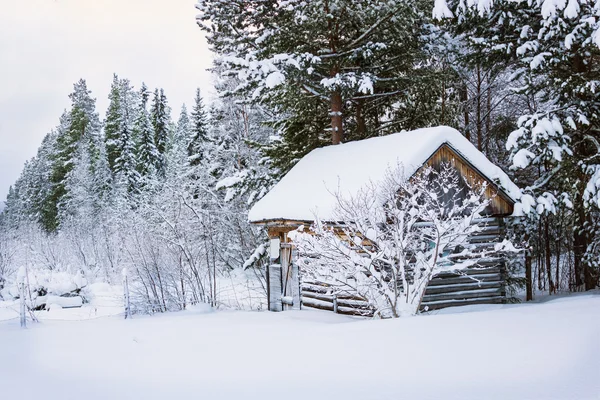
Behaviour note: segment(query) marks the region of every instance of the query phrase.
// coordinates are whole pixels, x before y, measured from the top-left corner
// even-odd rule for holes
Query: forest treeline
[[[26,164],[21,176],[11,189],[1,218],[0,249],[0,287],[13,278],[15,261],[27,256],[37,268],[72,269],[113,283],[125,267],[134,280],[143,310],[158,311],[181,308],[194,301],[219,302],[219,279],[237,269],[263,276],[266,234],[247,223],[247,209],[302,157],[314,148],[428,126],[445,125],[455,127],[492,161],[503,168],[523,190],[517,209],[522,215],[513,226],[514,241],[528,250],[524,272],[528,279],[528,298],[535,289],[551,293],[592,289],[598,285],[600,245],[600,94],[600,42],[598,10],[593,1],[543,2],[434,1],[265,0],[199,1],[198,23],[215,55],[213,74],[218,96],[205,107],[199,91],[189,113],[184,106],[175,121],[163,89],[134,88],[130,81],[115,76],[102,120],[84,80],[74,84],[70,107],[42,143],[37,156]]]

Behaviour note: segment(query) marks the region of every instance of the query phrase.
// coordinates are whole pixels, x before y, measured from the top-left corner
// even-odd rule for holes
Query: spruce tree
[[[121,122],[116,142],[117,151],[118,156],[115,160],[114,167],[114,171],[118,178],[118,183],[126,188],[128,193],[136,193],[139,189],[138,185],[139,181],[138,174],[136,170],[136,160],[134,134],[132,127],[133,93],[129,80],[122,80],[120,83],[121,101],[120,99],[121,109]]]
[[[116,160],[119,156],[118,143],[118,138],[122,123],[122,109],[121,102],[122,96],[120,91],[121,89],[121,82],[116,74],[114,74],[109,95],[109,107],[106,114],[106,118],[104,126],[104,133],[106,145],[106,150],[109,167],[113,174],[115,173],[115,164]]]
[[[183,104],[181,109],[179,118],[174,131],[173,137],[171,141],[172,143],[171,147],[176,147],[180,149],[187,153],[189,136],[191,136],[192,124],[185,104]]]
[[[170,118],[169,117],[170,110],[168,106],[166,97],[163,89],[155,89],[154,96],[151,112],[151,118],[154,131],[154,142],[159,156],[155,166],[157,171],[160,176],[164,176],[166,165],[166,153],[169,135]]]
[[[52,232],[57,230],[61,221],[67,215],[72,214],[74,210],[69,207],[70,200],[70,193],[67,183],[76,166],[80,163],[83,153],[89,150],[85,145],[98,136],[101,125],[95,109],[95,99],[91,98],[91,93],[87,88],[86,80],[81,80],[74,85],[74,91],[70,95],[72,106],[71,110],[64,114],[57,132],[55,153],[53,158],[52,173],[50,179],[52,186],[44,209],[43,226],[47,231]]]
[[[146,85],[142,84],[140,91],[140,102],[139,107],[134,125],[134,133],[137,138],[136,163],[136,168],[138,173],[143,180],[154,174],[159,163],[160,154],[156,148],[154,129],[150,119],[150,115],[147,109],[147,106],[150,94]]]
[[[444,87],[443,70],[437,60],[444,49],[436,47],[438,37],[431,24],[431,11],[429,2],[421,0],[401,1],[380,1],[322,0],[306,2],[247,1],[236,0],[231,2],[204,0],[199,2],[199,24],[205,31],[212,50],[223,57],[217,60],[216,70],[226,74],[236,73],[239,81],[225,96],[235,94],[266,106],[272,116],[269,122],[281,132],[281,147],[270,153],[276,163],[284,165],[323,144],[354,140],[435,124],[454,119],[441,112],[450,92]]]
[[[188,157],[190,165],[194,166],[200,163],[202,156],[202,149],[205,142],[209,140],[208,123],[208,118],[199,87],[196,91],[194,106],[191,115],[191,121],[190,134],[187,147]]]

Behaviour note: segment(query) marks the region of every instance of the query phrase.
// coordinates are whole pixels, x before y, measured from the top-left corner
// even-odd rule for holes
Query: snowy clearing
[[[73,322],[47,320],[24,331],[18,328],[18,321],[0,322],[0,375],[2,398],[87,399],[171,399],[195,397],[209,399],[402,399],[599,399],[600,388],[600,295],[596,293],[558,298],[539,304],[480,306],[451,310],[439,314],[394,320],[361,320],[318,311],[291,311],[283,313],[195,310],[152,317],[141,317],[127,321],[115,317]]]

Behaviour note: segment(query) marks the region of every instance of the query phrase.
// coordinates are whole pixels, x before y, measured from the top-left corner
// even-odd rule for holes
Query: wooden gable
[[[449,145],[444,143],[424,164],[438,170],[443,163],[449,163],[457,169],[464,180],[470,185],[477,185],[486,182],[487,186],[485,196],[492,201],[486,212],[488,215],[499,216],[507,216],[513,213],[514,203],[507,194],[500,189],[497,184],[491,181]]]

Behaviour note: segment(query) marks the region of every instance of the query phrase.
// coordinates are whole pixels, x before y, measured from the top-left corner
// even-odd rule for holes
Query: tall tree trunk
[[[331,116],[332,138],[332,144],[336,145],[342,143],[343,137],[342,110],[343,105],[341,93],[337,89],[331,93],[331,110],[330,114]]]
[[[543,278],[543,270],[542,253],[541,248],[542,250],[542,242],[541,244],[542,236],[542,224],[541,219],[538,223],[538,232],[536,240],[537,240],[537,260],[536,264],[538,276],[538,291],[545,291],[545,281]]]
[[[584,204],[583,195],[585,188],[585,184],[580,173],[579,181],[577,184],[576,192],[574,202],[574,211],[575,215],[573,227],[573,244],[574,266],[574,280],[575,290],[579,290],[584,285],[584,257],[587,246],[586,234],[584,230],[584,225],[586,218],[585,206]]]
[[[367,137],[365,117],[364,116],[364,99],[358,99],[356,107],[356,117],[357,131],[357,135],[359,139],[363,139]]]
[[[462,84],[460,96],[463,104],[464,126],[464,133],[467,140],[471,141],[471,136],[469,124],[470,123],[469,108],[469,104],[468,89],[466,81]]]
[[[525,256],[525,267],[526,289],[526,301],[530,301],[533,300],[533,292],[532,269],[532,260],[531,255],[528,249]]]
[[[555,293],[554,283],[552,279],[551,262],[551,251],[549,230],[550,218],[547,216],[545,219],[544,235],[545,249],[545,255],[546,267],[548,283],[549,294]]]
[[[338,89],[333,90],[330,96],[330,112],[332,132],[332,144],[336,145],[342,143],[344,137],[342,116],[343,102],[341,93],[339,87]],[[339,34],[339,22],[333,18],[328,18],[329,44],[329,49],[332,55],[333,54],[337,53],[340,35]],[[340,73],[340,65],[336,62],[334,62],[330,70],[330,77],[334,78]],[[326,14],[331,15],[329,1],[325,1],[324,5]]]
[[[589,176],[579,168],[578,174],[577,187],[574,209],[575,214],[574,233],[574,249],[575,283],[578,290],[583,284],[586,291],[596,288],[596,283],[593,268],[585,257],[590,240],[589,233],[586,228],[586,222],[591,223],[590,215],[586,209],[583,199],[583,194],[585,190],[585,182],[588,182]],[[583,53],[580,49],[574,48],[575,54],[572,67],[574,74],[579,74],[586,73],[589,66],[584,62]],[[584,139],[580,137],[576,139],[579,143],[577,147],[576,156],[582,158],[586,158],[595,154],[596,149],[590,149]]]
[[[442,84],[441,112],[440,125],[445,125],[446,113],[446,81],[447,80],[443,79]],[[444,68],[443,68],[445,71],[445,64],[444,62]]]
[[[476,120],[477,136],[477,147],[480,152],[482,149],[482,122],[483,124],[482,117],[482,96],[483,98],[482,89],[482,83],[481,68],[478,64],[477,69],[477,93],[476,114],[477,122]]]
[[[530,301],[533,300],[533,285],[532,266],[532,262],[530,240],[530,235],[526,232],[524,238],[526,244],[525,259],[525,267],[526,301]]]
[[[486,116],[485,121],[486,129],[485,136],[484,154],[489,155],[489,146],[490,138],[492,134],[492,111],[491,102],[492,94],[491,77],[488,73],[486,96]]]
[[[562,235],[562,229],[561,223],[557,224],[557,232],[555,244],[556,248],[556,259],[555,282],[555,293],[559,290],[561,285],[560,282],[560,271],[561,249],[561,244],[560,239]]]

